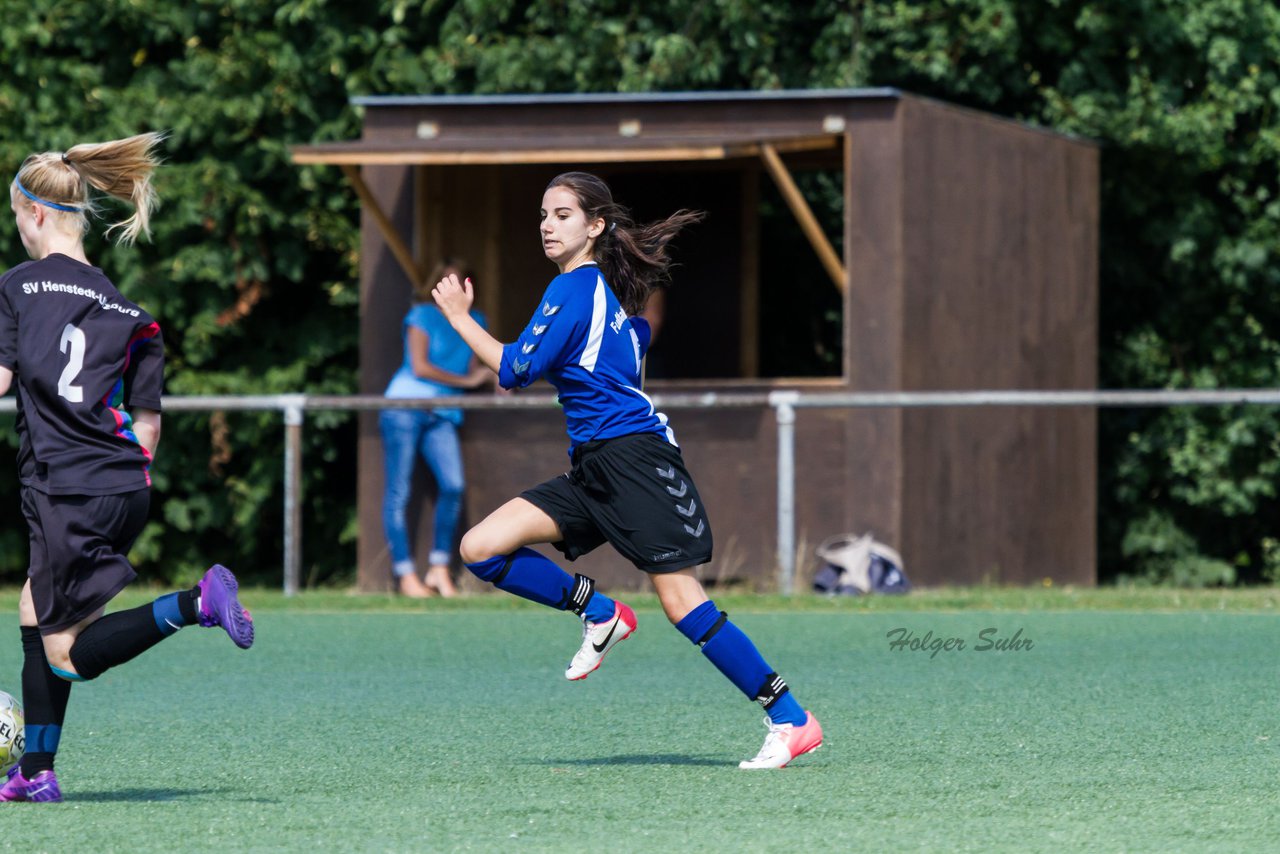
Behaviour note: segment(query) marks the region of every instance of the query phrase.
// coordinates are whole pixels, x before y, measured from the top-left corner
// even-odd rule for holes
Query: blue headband
[[[15,177],[14,183],[21,193],[34,202],[57,210],[77,213],[82,212],[82,208],[55,203],[41,198],[35,195],[25,188],[17,177]]]

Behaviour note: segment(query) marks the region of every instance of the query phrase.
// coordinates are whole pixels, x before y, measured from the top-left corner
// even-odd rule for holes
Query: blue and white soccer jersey
[[[628,316],[596,265],[588,264],[554,278],[544,294],[540,306],[516,342],[504,346],[498,381],[505,388],[522,388],[544,376],[557,390],[566,419],[572,449],[584,443],[640,433],[656,433],[675,446],[676,442],[665,415],[656,411],[650,399],[640,390],[641,361],[649,343],[647,326]]]
[[[669,572],[708,562],[712,556],[712,535],[701,499],[666,419],[640,389],[641,361],[650,341],[647,322],[629,317],[595,265],[586,265],[553,280],[533,318],[516,342],[504,347],[499,379],[504,388],[523,387],[543,376],[558,390],[571,442],[571,471],[523,492],[522,497],[547,513],[558,525],[563,540],[553,544],[571,561],[606,542],[644,572]]]

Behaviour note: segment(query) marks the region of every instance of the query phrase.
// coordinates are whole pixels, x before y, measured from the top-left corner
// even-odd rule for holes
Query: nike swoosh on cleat
[[[621,620],[620,619],[615,621],[608,634],[602,642],[598,644],[594,643],[592,645],[594,650],[598,653],[603,652],[607,646]]]

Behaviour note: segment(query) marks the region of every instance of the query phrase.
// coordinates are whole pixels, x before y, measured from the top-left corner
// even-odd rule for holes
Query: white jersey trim
[[[659,426],[663,428],[668,443],[674,446],[679,447],[672,429],[669,425],[668,418],[664,413],[657,411],[651,398],[642,390],[631,386],[622,386],[632,392],[644,400],[649,407],[648,415],[655,417],[658,422]]]
[[[588,338],[579,361],[579,366],[589,372],[593,372],[600,354],[604,331],[607,321],[607,305],[606,290],[607,286],[602,275],[597,274],[596,287],[593,296],[593,305]]]

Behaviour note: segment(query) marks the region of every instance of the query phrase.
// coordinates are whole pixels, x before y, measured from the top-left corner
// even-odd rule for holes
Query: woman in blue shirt
[[[650,339],[649,325],[639,316],[653,290],[663,282],[670,262],[666,246],[683,227],[701,220],[700,212],[680,211],[659,222],[637,227],[601,178],[574,171],[553,178],[543,196],[539,227],[545,256],[560,268],[516,343],[502,345],[471,317],[472,283],[455,275],[444,276],[433,295],[445,318],[505,388],[518,388],[545,377],[558,391],[570,440],[571,471],[512,498],[465,534],[460,547],[463,560],[475,575],[514,595],[577,614],[583,621],[583,641],[565,673],[568,680],[582,679],[598,668],[608,651],[637,628],[633,609],[602,594],[589,577],[569,574],[528,546],[550,542],[571,561],[606,542],[649,576],[668,618],[735,686],[766,709],[768,733],[759,754],[738,764],[745,769],[779,768],[822,744],[822,729],[812,714],[804,710],[750,641],[707,596],[692,569],[712,559],[712,533],[702,502],[666,418],[641,390],[641,363]]]
[[[448,570],[462,504],[465,480],[457,429],[464,417],[461,410],[451,408],[419,409],[400,408],[381,411],[379,422],[383,442],[385,473],[383,512],[384,527],[399,592],[407,596],[420,599],[438,593],[446,598],[457,594]],[[384,393],[386,398],[430,398],[455,395],[491,381],[494,374],[478,362],[466,344],[445,319],[430,297],[433,283],[447,275],[465,276],[465,261],[447,257],[414,292],[414,303],[403,322],[403,361]],[[410,545],[406,515],[415,461],[420,454],[431,471],[437,486],[432,543],[425,580],[418,577]],[[486,321],[479,311],[470,311],[470,315],[482,329]]]

